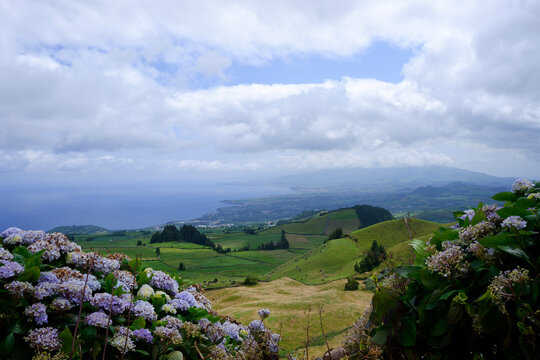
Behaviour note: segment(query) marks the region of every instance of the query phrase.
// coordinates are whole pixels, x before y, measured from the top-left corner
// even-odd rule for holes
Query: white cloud
[[[222,170],[231,169],[258,170],[262,161],[279,169],[284,162],[288,168],[331,166],[455,163],[466,153],[469,163],[483,164],[487,150],[512,152],[522,168],[534,166],[540,152],[540,85],[540,42],[536,39],[540,29],[540,3],[533,1],[510,2],[400,1],[288,1],[259,2],[239,1],[190,1],[0,2],[0,161],[9,168],[41,171],[107,167],[113,163],[126,169],[158,164],[175,169]],[[337,79],[319,84],[226,86],[229,65],[263,65],[271,60],[315,55],[336,58],[364,51],[374,41],[384,41],[414,50],[414,56],[403,68],[404,81],[397,85],[371,79]],[[222,86],[205,90],[192,89],[194,80],[201,78],[203,83],[221,82]],[[492,168],[517,165],[509,159],[506,164],[492,164]]]

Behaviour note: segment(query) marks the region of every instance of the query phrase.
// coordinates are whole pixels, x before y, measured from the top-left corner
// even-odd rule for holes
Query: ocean
[[[89,186],[82,187],[72,186],[67,187],[55,186],[13,186],[0,188],[0,231],[13,225],[23,229],[48,230],[60,225],[96,225],[112,230],[141,228],[164,223],[175,220],[190,220],[214,211],[219,207],[228,206],[220,201],[252,198],[291,193],[289,189],[276,187],[239,184],[193,184],[171,185],[109,186],[105,187]]]

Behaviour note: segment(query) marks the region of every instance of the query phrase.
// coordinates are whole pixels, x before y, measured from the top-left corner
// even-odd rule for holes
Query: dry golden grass
[[[321,330],[318,312],[318,304],[323,304],[323,326],[331,348],[340,346],[347,329],[358,319],[371,302],[372,293],[361,291],[344,291],[345,280],[339,280],[321,285],[305,285],[295,280],[288,278],[283,278],[267,283],[261,283],[252,287],[243,287],[228,288],[208,291],[206,295],[212,302],[214,308],[222,315],[232,316],[246,325],[251,321],[258,318],[257,311],[262,308],[269,308],[273,314],[264,322],[275,332],[281,332],[282,338],[281,347],[289,351],[303,353],[306,340],[307,314],[308,308],[311,304],[310,321],[310,336],[312,344],[309,349],[310,356],[315,355],[321,355],[327,350]]]

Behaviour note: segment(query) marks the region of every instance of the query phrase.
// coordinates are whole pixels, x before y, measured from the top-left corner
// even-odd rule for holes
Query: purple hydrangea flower
[[[177,281],[172,278],[167,274],[161,271],[154,270],[152,273],[152,276],[150,280],[150,285],[166,291],[170,291],[174,293],[178,292],[179,285]]]
[[[45,232],[42,230],[35,231],[33,230],[29,230],[27,231],[22,231],[22,232],[18,234],[21,236],[23,244],[28,245],[35,243],[35,242],[43,240],[45,236]]]
[[[58,330],[51,327],[46,327],[28,331],[28,336],[24,337],[25,341],[29,343],[32,348],[38,351],[54,351],[60,349],[61,343],[59,336]]]
[[[58,312],[61,312],[66,311],[72,308],[74,306],[69,301],[63,298],[56,298],[50,303],[50,308]]]
[[[11,260],[13,259],[13,255],[7,250],[3,248],[0,247],[0,260]]]
[[[153,305],[146,301],[142,300],[137,300],[133,309],[133,312],[136,317],[141,317],[141,316],[146,320],[150,321],[154,321],[157,319],[157,315],[153,306]]]
[[[182,291],[176,295],[176,298],[179,299],[184,300],[189,306],[190,307],[200,307],[200,305],[191,292],[187,291]]]
[[[129,294],[125,294],[121,296],[113,296],[112,303],[112,313],[116,315],[121,314],[125,311],[132,305],[131,300]],[[92,306],[98,307],[108,312],[111,305],[111,294],[107,293],[97,293],[92,297],[91,302]]]
[[[109,324],[109,318],[107,314],[100,310],[101,311],[94,312],[89,314],[85,317],[84,322],[88,325],[94,326],[102,328],[107,328]]]
[[[24,267],[21,265],[19,263],[7,260],[0,260],[0,261],[3,265],[4,266],[0,266],[0,279],[3,279],[12,277],[24,271]]]
[[[134,338],[139,341],[144,341],[150,343],[154,342],[153,341],[153,337],[149,329],[139,329],[138,330],[134,330],[133,333],[132,332]]]
[[[35,303],[25,309],[24,314],[29,317],[29,320],[31,320],[35,321],[37,325],[41,325],[48,322],[48,317],[46,313],[46,307],[44,304],[40,303]]]
[[[10,227],[6,229],[0,234],[0,235],[2,238],[6,238],[12,235],[17,235],[24,231],[16,227]]]
[[[221,340],[226,334],[222,324],[218,322],[215,323],[207,327],[206,330],[207,335],[212,342],[216,344],[220,342]]]
[[[248,328],[252,331],[263,331],[265,328],[263,321],[259,320],[253,320],[248,326]]]
[[[17,298],[22,298],[24,295],[24,293],[29,293],[33,292],[34,288],[33,287],[30,283],[26,282],[17,281],[13,281],[13,282],[6,284],[5,287],[10,293],[13,296]]]
[[[241,338],[239,333],[240,329],[239,325],[227,321],[223,323],[223,328],[227,336],[228,336],[233,340],[238,342],[242,341],[242,338]]]
[[[503,221],[501,225],[504,228],[514,228],[517,230],[523,229],[527,226],[527,222],[524,220],[519,216],[510,216],[504,220]]]
[[[176,309],[182,311],[186,311],[190,306],[187,302],[181,299],[173,299],[168,303]]]
[[[265,308],[266,309],[261,309],[258,311],[258,315],[263,319],[267,318],[270,314],[271,313],[270,310]]]
[[[528,180],[526,179],[516,179],[513,184],[512,187],[512,191],[515,193],[525,193],[530,190],[534,188],[534,184]]]

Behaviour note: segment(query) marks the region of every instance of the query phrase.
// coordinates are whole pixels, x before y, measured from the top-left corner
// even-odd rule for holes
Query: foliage
[[[375,207],[368,205],[356,205],[354,209],[360,222],[360,228],[368,227],[377,223],[393,219],[392,214],[387,210],[383,208],[379,207]]]
[[[226,319],[211,310],[210,304],[198,287],[189,287],[176,275],[144,267],[140,258],[131,259],[124,254],[114,253],[105,257],[93,252],[87,253],[60,233],[46,234],[41,231],[25,231],[10,227],[0,235],[0,352],[5,359],[69,359],[145,359],[180,358],[180,351],[185,359],[213,358],[232,359],[277,359],[279,336],[268,331],[263,324],[269,311],[246,327],[230,319]]]
[[[540,236],[540,183],[534,184],[526,180],[516,180],[512,192],[499,193],[493,196],[493,200],[505,202],[503,206],[479,204],[476,208],[454,213],[458,223],[452,228],[441,228],[427,244],[419,240],[410,241],[416,256],[414,265],[402,265],[393,269],[393,274],[383,282],[375,284],[377,289],[372,299],[373,309],[368,322],[373,328],[365,327],[364,332],[369,335],[371,341],[382,346],[385,358],[401,358],[414,359],[425,358],[442,359],[463,358],[486,359],[507,359],[538,358],[540,325],[540,280],[539,271]]]
[[[257,250],[269,250],[284,249],[288,249],[290,245],[289,242],[286,237],[285,232],[283,229],[281,232],[280,242],[273,241],[265,243],[262,244],[257,247]],[[249,244],[247,249],[248,251],[249,249]]]
[[[258,284],[259,280],[257,277],[253,276],[248,276],[244,279],[243,284],[243,285],[252,286]]]
[[[351,291],[358,290],[359,286],[359,282],[357,280],[350,278],[347,281],[346,285],[345,283],[345,290],[347,291]]]
[[[366,253],[362,260],[354,266],[355,272],[362,273],[370,271],[374,268],[378,266],[380,263],[386,259],[387,255],[386,251],[383,245],[379,245],[375,239],[372,243],[371,248]]]
[[[341,227],[337,227],[329,236],[327,240],[328,241],[330,240],[342,238],[344,235],[343,231]]]

